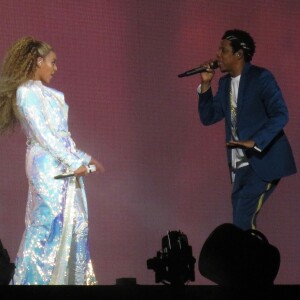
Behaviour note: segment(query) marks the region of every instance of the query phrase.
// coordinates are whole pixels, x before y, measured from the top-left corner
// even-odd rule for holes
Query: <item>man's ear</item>
[[[242,58],[243,56],[243,51],[240,50],[235,53],[235,54],[237,57]]]

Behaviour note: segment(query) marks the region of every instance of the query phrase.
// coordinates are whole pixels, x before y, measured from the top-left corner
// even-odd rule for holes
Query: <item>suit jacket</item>
[[[252,168],[263,180],[270,181],[296,173],[296,167],[292,151],[288,140],[283,129],[288,121],[288,111],[280,89],[274,77],[271,72],[263,68],[246,63],[241,75],[238,93],[237,110],[237,129],[239,140],[254,140],[256,145],[262,152],[250,148],[244,151]],[[225,118],[226,142],[231,140],[231,118],[229,93],[231,78],[229,74],[220,78],[218,90],[214,97],[211,89],[202,94],[198,94],[199,100],[198,109],[201,122],[205,125],[211,125]],[[230,149],[227,149],[228,162],[231,167],[231,160]]]

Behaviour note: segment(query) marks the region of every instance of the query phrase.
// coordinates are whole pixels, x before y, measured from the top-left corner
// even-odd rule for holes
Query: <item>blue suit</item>
[[[241,76],[238,93],[237,110],[237,130],[240,141],[253,140],[261,152],[254,149],[243,150],[249,162],[250,167],[258,178],[266,182],[270,182],[277,181],[281,178],[296,173],[296,167],[292,151],[288,140],[283,130],[288,121],[288,111],[281,92],[274,77],[268,70],[246,63],[243,69]],[[231,78],[229,74],[220,78],[218,90],[214,97],[211,89],[199,95],[199,104],[198,109],[201,122],[205,125],[210,125],[225,119],[226,142],[232,139],[231,128],[231,117],[229,93]],[[227,147],[227,153],[229,166],[231,166],[231,150]]]

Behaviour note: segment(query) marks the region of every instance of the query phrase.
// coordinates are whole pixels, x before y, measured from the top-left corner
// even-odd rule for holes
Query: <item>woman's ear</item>
[[[38,57],[37,61],[37,65],[40,67],[42,63],[43,59],[42,57]]]

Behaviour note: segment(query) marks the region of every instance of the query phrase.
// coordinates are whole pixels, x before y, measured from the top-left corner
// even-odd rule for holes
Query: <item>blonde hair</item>
[[[18,121],[18,110],[16,104],[16,92],[18,87],[25,82],[33,77],[37,67],[37,61],[38,57],[46,57],[53,49],[50,45],[44,42],[36,40],[29,36],[20,39],[13,43],[9,49],[4,59],[0,75],[0,134],[2,134],[10,129],[13,130]]]

